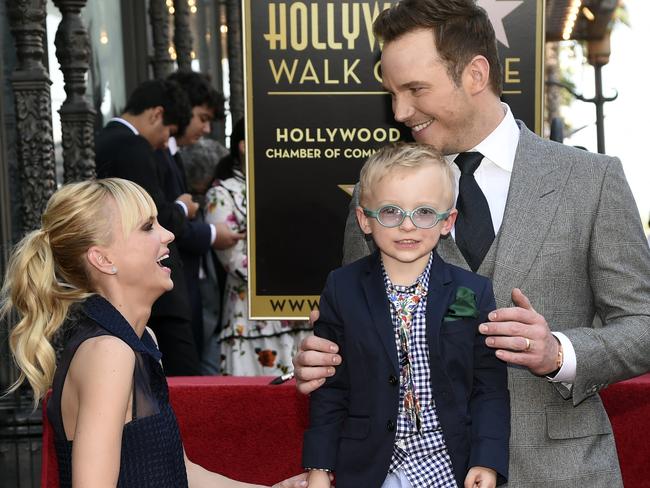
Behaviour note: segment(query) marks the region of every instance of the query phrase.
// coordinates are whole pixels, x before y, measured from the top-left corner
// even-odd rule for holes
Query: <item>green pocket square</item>
[[[459,287],[456,292],[456,297],[454,303],[449,308],[443,320],[445,322],[457,320],[463,318],[477,318],[479,315],[476,303],[476,297],[474,291],[465,287]]]

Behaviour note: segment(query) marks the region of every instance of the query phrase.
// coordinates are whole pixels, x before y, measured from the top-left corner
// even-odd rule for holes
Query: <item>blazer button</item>
[[[395,422],[391,419],[392,420],[388,420],[387,425],[387,429],[389,432],[393,432],[395,429]]]
[[[398,380],[396,376],[392,374],[391,374],[388,379],[389,384],[393,386],[395,386],[398,384]]]

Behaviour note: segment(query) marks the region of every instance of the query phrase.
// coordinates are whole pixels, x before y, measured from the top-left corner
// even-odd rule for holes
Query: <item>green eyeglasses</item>
[[[416,208],[411,211],[407,211],[396,205],[385,205],[375,210],[371,210],[363,207],[363,212],[367,217],[374,218],[384,227],[393,228],[401,225],[407,216],[409,217],[415,226],[419,228],[426,229],[434,227],[439,222],[446,219],[449,216],[451,209],[439,214],[436,209],[428,206],[421,206]]]

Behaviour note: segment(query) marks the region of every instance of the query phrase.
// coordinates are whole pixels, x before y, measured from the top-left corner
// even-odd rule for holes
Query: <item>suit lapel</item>
[[[436,248],[437,253],[449,264],[453,264],[469,271],[469,266],[457,246],[450,233],[448,235],[440,239]]]
[[[442,324],[443,318],[449,306],[453,287],[449,286],[452,281],[451,274],[447,265],[434,251],[434,256],[430,272],[426,309],[426,331],[429,347],[430,363],[433,364],[433,358],[440,356],[440,328]]]
[[[365,274],[362,279],[362,284],[373,324],[390,359],[396,373],[399,372],[394,326],[391,320],[390,308],[382,275],[379,252],[377,251],[369,258]]]
[[[173,160],[176,170],[176,175],[183,192],[188,192],[188,187],[185,172],[184,163],[179,150],[173,155],[171,156]]]
[[[509,303],[512,288],[521,286],[529,271],[552,222],[560,201],[563,188],[566,183],[571,169],[568,162],[556,160],[551,153],[545,151],[545,145],[541,144],[539,138],[520,123],[520,135],[502,224],[497,242],[496,261],[493,278],[495,294],[499,307]]]

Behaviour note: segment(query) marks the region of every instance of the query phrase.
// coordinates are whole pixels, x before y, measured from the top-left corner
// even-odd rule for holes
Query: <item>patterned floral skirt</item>
[[[292,370],[292,358],[296,353],[301,340],[312,332],[312,327],[306,321],[268,320],[249,320],[245,281],[229,275],[226,284],[222,322],[223,326],[219,337],[221,356],[221,374],[241,376],[279,376]]]

